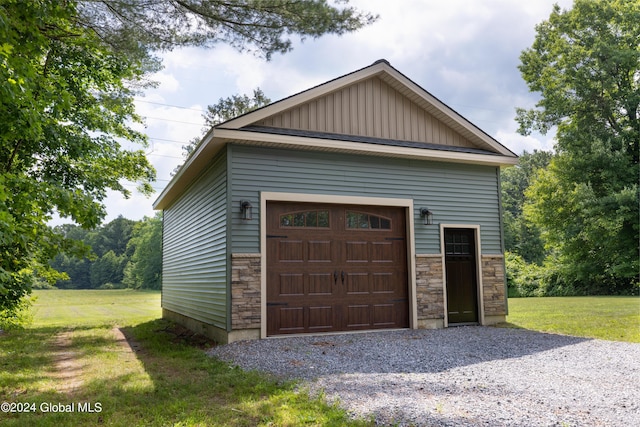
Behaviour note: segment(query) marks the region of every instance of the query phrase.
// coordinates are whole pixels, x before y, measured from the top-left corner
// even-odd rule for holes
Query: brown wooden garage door
[[[279,202],[268,202],[267,208],[267,335],[409,327],[406,223],[404,208]]]

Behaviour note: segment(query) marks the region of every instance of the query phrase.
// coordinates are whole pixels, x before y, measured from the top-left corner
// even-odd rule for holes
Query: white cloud
[[[202,125],[201,109],[233,94],[249,93],[258,86],[274,101],[291,95],[368,65],[381,58],[389,60],[393,66],[515,152],[538,149],[550,150],[553,146],[553,135],[524,137],[516,133],[515,107],[532,108],[538,96],[529,93],[517,69],[519,53],[533,42],[536,24],[547,18],[556,2],[563,8],[571,7],[572,0],[539,0],[527,2],[508,0],[404,0],[400,3],[387,0],[351,0],[350,4],[360,9],[381,14],[378,22],[357,32],[342,36],[328,35],[315,40],[295,41],[293,51],[284,55],[275,55],[269,63],[251,53],[240,53],[222,43],[209,50],[190,48],[162,54],[165,68],[155,76],[160,83],[158,88],[150,90],[137,106],[140,114],[148,118],[146,132],[152,139],[149,158],[157,169],[160,181],[154,185],[162,188],[170,177],[170,173],[181,161],[181,146],[200,133]],[[150,199],[134,194],[130,200],[123,200],[119,195],[111,195],[107,202],[110,220],[120,214],[135,219],[152,214],[151,205],[156,196]]]
[[[496,139],[512,151],[519,155],[526,151],[530,153],[536,150],[553,151],[554,143],[553,138],[548,135],[544,136],[537,134],[526,136],[521,135],[515,131],[509,130],[499,130],[496,135]]]
[[[162,88],[162,92],[172,93],[177,92],[180,88],[180,83],[173,74],[168,73],[163,71],[160,71],[151,76],[150,79],[158,84],[158,87]]]

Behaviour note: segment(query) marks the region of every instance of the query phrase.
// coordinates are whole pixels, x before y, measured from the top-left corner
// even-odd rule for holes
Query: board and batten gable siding
[[[232,223],[232,240],[231,245],[233,253],[259,253],[259,201],[261,191],[409,199],[414,200],[415,236],[416,254],[440,254],[439,223],[456,224],[480,224],[483,254],[502,254],[500,221],[498,167],[487,166],[319,152],[273,149],[231,144],[227,149],[232,152],[230,165],[233,169],[233,178],[230,184],[233,200],[249,200],[253,205],[253,221]],[[433,213],[433,225],[424,225],[419,216],[419,209],[427,206]]]
[[[352,135],[455,146],[477,148],[468,140],[395,89],[378,77],[374,77],[350,86],[258,122],[255,125]]]
[[[177,201],[164,211],[163,236],[163,286],[162,304],[163,308],[226,330],[228,325],[227,258],[227,162],[226,150],[222,150],[214,159],[213,163],[199,179],[189,187]]]

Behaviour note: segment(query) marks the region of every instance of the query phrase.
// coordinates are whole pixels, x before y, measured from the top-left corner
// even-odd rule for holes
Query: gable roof
[[[394,68],[385,60],[380,60],[371,65],[214,126],[153,204],[155,209],[164,209],[207,167],[213,156],[228,142],[275,147],[433,160],[502,166],[517,164],[517,156],[497,141]]]

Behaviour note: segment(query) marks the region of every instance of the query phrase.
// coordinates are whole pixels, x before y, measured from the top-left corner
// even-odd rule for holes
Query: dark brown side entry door
[[[478,323],[478,310],[476,254],[474,229],[444,229],[447,302],[448,320],[449,324],[461,323]]]
[[[267,202],[267,335],[409,327],[409,322],[406,223],[404,208],[282,202]]]

